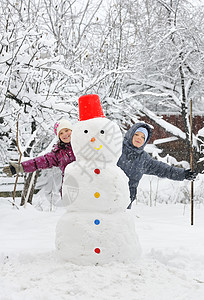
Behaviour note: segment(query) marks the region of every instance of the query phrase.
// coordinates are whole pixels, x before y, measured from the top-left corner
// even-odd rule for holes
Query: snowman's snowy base
[[[139,259],[141,252],[140,245],[135,230],[135,226],[132,217],[128,212],[117,212],[109,214],[82,212],[68,212],[63,215],[57,224],[56,233],[56,246],[59,256],[64,260],[75,264],[84,265],[101,265],[113,262],[129,263]]]

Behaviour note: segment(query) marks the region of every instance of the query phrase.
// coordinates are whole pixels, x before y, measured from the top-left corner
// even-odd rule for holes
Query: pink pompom
[[[57,128],[59,127],[59,123],[57,121],[54,125],[54,131],[57,136]]]

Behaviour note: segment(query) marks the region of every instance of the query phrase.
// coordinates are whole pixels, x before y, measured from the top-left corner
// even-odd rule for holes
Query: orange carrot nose
[[[94,142],[95,141],[95,137],[93,137],[92,139],[91,137],[91,142]]]

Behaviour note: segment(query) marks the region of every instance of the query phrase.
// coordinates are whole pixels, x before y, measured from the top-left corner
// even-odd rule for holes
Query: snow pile
[[[5,199],[1,197],[0,208],[0,217],[1,221],[0,234],[0,262],[1,266],[0,279],[0,300],[71,300],[90,300],[94,299],[105,300],[121,300],[125,299],[136,300],[204,300],[204,238],[204,206],[195,207],[195,225],[190,226],[190,215],[189,206],[180,204],[170,205],[163,204],[151,207],[142,204],[134,205],[131,211],[143,251],[142,259],[137,263],[111,263],[101,266],[83,266],[62,262],[55,256],[55,228],[58,221],[65,212],[64,208],[58,208],[54,213],[40,212],[29,206],[20,209],[12,208],[11,204]]]
[[[150,206],[159,203],[164,203],[168,204],[175,203],[189,203],[191,196],[191,185],[188,180],[180,181],[173,181],[166,178],[159,178],[155,176],[144,175],[140,181],[138,188],[137,201],[141,203],[149,204]],[[204,203],[204,174],[198,174],[198,175],[194,183],[194,201],[197,203]]]

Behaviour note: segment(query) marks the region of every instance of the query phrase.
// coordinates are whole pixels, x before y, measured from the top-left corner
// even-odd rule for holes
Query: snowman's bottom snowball
[[[141,253],[141,249],[135,229],[135,225],[131,215],[127,212],[123,212],[110,214],[93,213],[77,212],[68,212],[62,216],[57,225],[56,230],[56,248],[60,257],[66,261],[81,265],[87,265],[98,264],[100,265],[115,261],[127,263],[135,261],[139,259]]]

